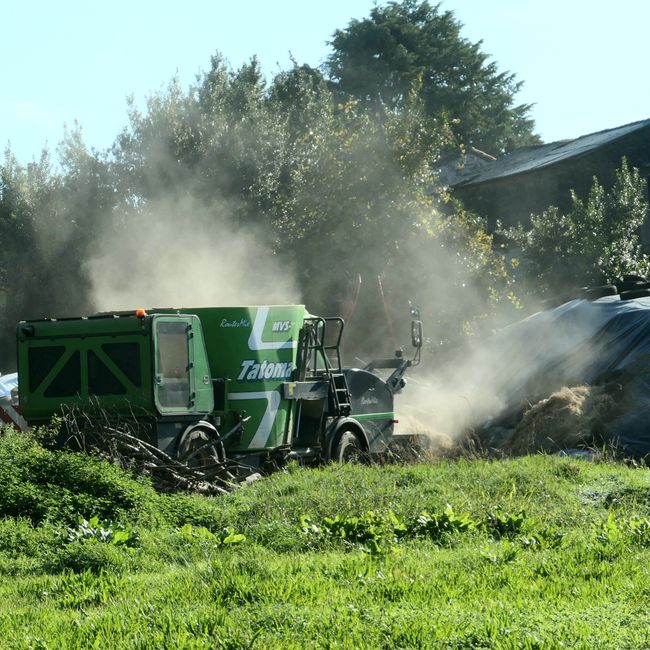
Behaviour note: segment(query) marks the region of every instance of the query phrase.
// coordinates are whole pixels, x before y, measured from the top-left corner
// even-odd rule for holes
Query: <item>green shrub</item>
[[[7,517],[0,520],[0,554],[10,558],[16,558],[20,556],[32,556],[37,557],[42,556],[45,547],[60,543],[60,537],[59,532],[55,527],[50,525],[35,527],[29,519]]]
[[[71,544],[63,544],[53,553],[46,566],[48,570],[56,572],[69,571],[76,573],[84,572],[97,573],[104,571],[122,572],[132,564],[130,554],[126,552],[124,548],[110,544],[102,544],[93,539],[87,539]]]
[[[109,463],[80,452],[46,449],[29,435],[10,431],[0,436],[0,493],[4,496],[0,502],[0,516],[25,518],[37,524],[47,520],[74,524],[80,515],[115,520],[128,515],[135,516],[154,515],[158,496],[147,482],[134,479],[121,469]]]
[[[540,215],[532,215],[529,226],[518,225],[503,232],[520,251],[516,274],[526,291],[545,295],[583,285],[596,285],[614,281],[624,274],[647,274],[650,269],[650,258],[644,253],[640,237],[640,231],[648,213],[647,184],[638,169],[632,169],[624,158],[613,185],[607,192],[595,177],[587,198],[581,199],[575,192],[571,192],[571,208],[563,214],[553,205]]]

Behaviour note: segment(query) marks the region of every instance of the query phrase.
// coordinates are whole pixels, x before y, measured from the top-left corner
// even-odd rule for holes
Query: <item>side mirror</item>
[[[412,343],[413,347],[417,348],[421,348],[423,335],[422,332],[422,322],[419,320],[411,320],[411,335]]]

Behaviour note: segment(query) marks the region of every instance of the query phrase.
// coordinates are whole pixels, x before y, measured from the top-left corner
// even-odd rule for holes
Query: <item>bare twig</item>
[[[92,412],[67,407],[63,411],[63,419],[69,439],[81,450],[94,453],[129,470],[148,474],[156,488],[163,491],[186,490],[210,495],[228,493],[236,484],[236,477],[230,470],[219,439],[212,440],[195,450],[185,459],[174,458],[145,439],[150,437],[152,426],[133,414],[132,418],[113,413],[95,403]],[[186,461],[197,458],[201,452],[211,447],[215,449],[216,455],[212,463],[197,466],[191,465]]]

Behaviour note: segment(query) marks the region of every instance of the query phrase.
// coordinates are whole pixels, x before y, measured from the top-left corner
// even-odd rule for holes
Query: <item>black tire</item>
[[[620,297],[621,300],[627,300],[644,297],[650,296],[650,289],[640,289],[636,290],[632,290],[626,291],[621,292]]]
[[[594,287],[586,288],[581,291],[581,297],[588,300],[595,300],[605,296],[616,295],[618,291],[617,287],[613,285],[603,285]]]
[[[617,285],[620,293],[625,291],[646,289],[650,286],[647,282],[637,281],[627,281],[621,283]]]
[[[350,431],[344,431],[339,436],[332,459],[336,462],[343,463],[365,463],[367,460],[367,456],[362,447],[359,439],[357,435]]]
[[[223,450],[223,444],[219,441],[215,440],[215,434],[202,428],[196,428],[184,434],[179,445],[177,456],[179,460],[185,462],[191,467],[199,468],[213,465],[224,462],[225,458],[225,453]],[[214,441],[214,445],[208,445],[208,443]]]
[[[622,282],[647,282],[647,278],[646,277],[635,274],[624,274],[622,277]]]

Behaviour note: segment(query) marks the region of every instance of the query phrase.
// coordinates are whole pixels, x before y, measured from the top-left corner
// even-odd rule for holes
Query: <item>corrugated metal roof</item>
[[[521,148],[491,163],[471,171],[460,180],[454,183],[454,187],[459,187],[481,183],[498,178],[524,173],[555,164],[570,158],[577,158],[637,131],[650,128],[650,119],[649,119],[579,137],[572,140],[563,140],[552,143]]]

